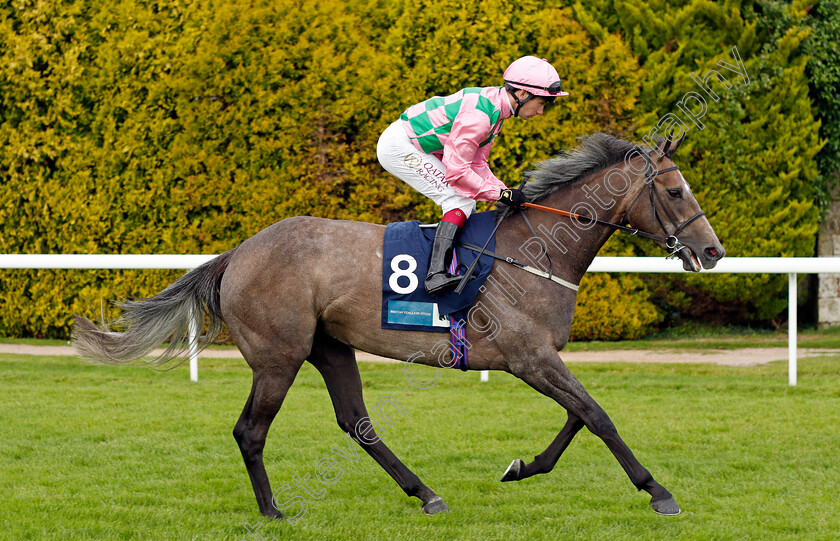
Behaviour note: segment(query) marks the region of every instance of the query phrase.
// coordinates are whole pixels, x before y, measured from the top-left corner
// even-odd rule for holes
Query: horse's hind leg
[[[323,376],[335,410],[337,421],[341,429],[346,432],[395,480],[408,496],[418,497],[423,503],[423,511],[429,515],[449,510],[446,504],[397,458],[393,453],[372,431],[369,423],[360,423],[366,429],[359,434],[360,421],[369,419],[362,395],[362,383],[352,348],[322,333],[318,333],[315,338],[312,351],[308,359]]]
[[[522,480],[534,475],[548,473],[554,468],[560,457],[574,437],[584,425],[583,421],[575,415],[569,413],[567,422],[546,450],[535,457],[533,462],[526,464],[521,459],[516,459],[511,463],[501,479],[502,482]]]
[[[263,460],[263,450],[270,425],[280,408],[288,390],[304,360],[300,360],[283,365],[268,366],[254,371],[252,389],[241,415],[232,432],[240,448],[255,494],[261,512],[264,516],[283,518],[282,514],[273,503],[272,493]]]

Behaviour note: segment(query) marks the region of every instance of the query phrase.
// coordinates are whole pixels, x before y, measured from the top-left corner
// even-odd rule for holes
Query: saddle
[[[466,320],[468,312],[472,305],[493,265],[493,258],[487,254],[481,257],[471,280],[460,295],[452,291],[433,296],[427,294],[422,284],[427,273],[436,224],[428,225],[415,221],[394,223],[387,225],[383,247],[382,300],[382,328],[404,330],[445,332],[450,330],[453,319],[457,321]],[[477,256],[477,250],[465,248],[460,243],[483,246],[493,229],[496,219],[496,211],[472,214],[459,235],[449,268],[449,274],[462,274]],[[492,252],[496,246],[492,238],[486,249]]]

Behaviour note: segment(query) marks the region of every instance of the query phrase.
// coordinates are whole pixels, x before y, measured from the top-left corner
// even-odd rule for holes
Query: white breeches
[[[402,127],[401,120],[397,120],[382,133],[377,146],[377,156],[380,163],[387,171],[408,184],[440,206],[445,214],[451,210],[460,209],[469,217],[476,208],[476,201],[459,193],[444,181],[446,169],[443,163],[433,155],[417,150]]]

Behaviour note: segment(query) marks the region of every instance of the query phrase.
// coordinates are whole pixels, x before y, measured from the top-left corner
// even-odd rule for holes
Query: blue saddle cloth
[[[391,223],[387,226],[383,246],[382,309],[382,328],[391,329],[450,332],[450,321],[458,322],[466,319],[468,312],[493,265],[493,257],[485,255],[481,257],[473,275],[475,279],[467,285],[460,295],[452,291],[432,297],[426,293],[424,284],[436,229],[432,227],[421,227],[419,221]],[[455,240],[479,246],[483,246],[492,232],[496,222],[496,211],[488,211],[473,214]],[[469,267],[477,256],[477,252],[461,247],[455,249],[455,266],[462,273]],[[495,238],[486,246],[489,251],[495,251]]]

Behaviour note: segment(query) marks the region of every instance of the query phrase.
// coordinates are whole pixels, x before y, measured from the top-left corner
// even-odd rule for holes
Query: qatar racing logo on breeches
[[[403,163],[416,174],[441,193],[449,186],[445,181],[445,172],[440,170],[435,164],[424,160],[418,153],[412,153],[404,156]]]

